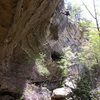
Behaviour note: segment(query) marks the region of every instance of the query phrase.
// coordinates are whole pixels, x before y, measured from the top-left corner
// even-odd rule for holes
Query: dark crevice
[[[51,57],[53,61],[60,61],[62,57],[61,58],[61,54],[55,51],[54,51],[51,53]]]
[[[9,96],[14,98],[15,100],[20,98],[21,96],[21,94],[17,93],[4,89],[5,90],[0,90],[0,98],[5,96]]]

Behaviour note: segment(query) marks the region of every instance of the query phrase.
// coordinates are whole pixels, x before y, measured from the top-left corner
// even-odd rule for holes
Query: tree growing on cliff
[[[93,5],[94,11],[94,15],[93,15],[87,6],[83,1],[84,0],[81,0],[83,4],[87,10],[94,19],[96,23],[96,27],[99,33],[99,37],[100,35],[100,30],[98,17],[97,11],[96,7],[95,0],[93,0]]]

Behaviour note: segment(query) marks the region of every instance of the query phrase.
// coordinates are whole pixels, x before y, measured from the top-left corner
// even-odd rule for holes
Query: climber
[[[68,9],[67,8],[65,12],[60,12],[63,14],[67,16],[70,16],[70,13]]]
[[[70,16],[70,14],[69,10],[66,10],[65,13],[66,16]]]

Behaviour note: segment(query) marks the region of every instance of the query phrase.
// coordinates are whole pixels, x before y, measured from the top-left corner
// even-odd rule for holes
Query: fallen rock
[[[53,89],[52,100],[65,100],[66,97],[72,92],[70,88],[62,87],[63,88],[58,88],[54,90]]]

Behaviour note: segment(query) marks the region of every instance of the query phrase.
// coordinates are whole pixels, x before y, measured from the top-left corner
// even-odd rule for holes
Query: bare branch
[[[95,19],[96,25],[98,32],[99,32],[100,32],[99,26],[97,15],[96,7],[95,4],[95,0],[93,0],[93,4],[94,10],[95,15],[92,14],[90,10],[89,10],[87,6],[83,1],[84,0],[81,0],[83,4],[92,17]],[[99,37],[100,35],[100,33],[99,33]]]
[[[97,29],[99,32],[100,30],[99,29],[99,25],[98,21],[96,8],[95,4],[95,0],[93,0],[93,4],[94,8],[95,18]],[[99,34],[100,36],[100,33]]]
[[[94,16],[88,8],[86,4],[81,0],[83,4],[92,17],[95,19],[95,17]]]

